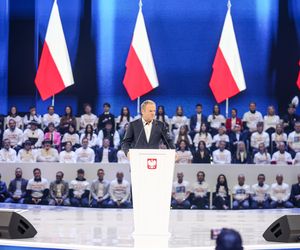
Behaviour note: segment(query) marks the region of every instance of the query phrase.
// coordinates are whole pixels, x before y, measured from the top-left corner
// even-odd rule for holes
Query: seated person
[[[91,191],[92,201],[91,203],[92,207],[97,208],[106,208],[109,200],[109,181],[105,180],[104,177],[105,174],[103,169],[99,169],[97,172],[97,176],[98,178],[94,180],[93,181],[91,185]]]
[[[11,147],[17,152],[21,149],[23,141],[23,131],[20,129],[16,127],[16,122],[14,121],[16,120],[10,119],[8,123],[8,126],[9,128],[5,130],[3,135],[3,139],[9,139],[11,144]]]
[[[48,132],[45,133],[44,138],[46,140],[50,140],[53,147],[57,148],[55,149],[60,149],[61,140],[61,136],[59,132],[57,132],[55,127],[54,123],[50,122],[48,125]]]
[[[24,143],[24,148],[19,151],[18,154],[17,158],[17,162],[21,162],[23,163],[27,162],[28,163],[32,163],[36,162],[37,154],[36,150],[34,149],[32,149],[32,145],[30,140],[26,140]]]
[[[163,122],[166,128],[169,130],[170,126],[170,120],[168,116],[166,115],[164,106],[160,105],[157,108],[156,116],[156,120]],[[138,118],[140,118],[139,116]]]
[[[190,119],[190,134],[193,139],[195,135],[196,134],[200,132],[201,124],[208,122],[207,121],[207,117],[202,114],[202,104],[197,104],[196,107],[196,114],[192,115]]]
[[[206,147],[206,145],[204,141],[200,141],[197,147],[198,148],[196,152],[194,154],[193,159],[193,163],[206,163],[210,164],[211,162],[211,155],[209,151]]]
[[[48,139],[45,139],[43,142],[43,148],[39,149],[38,148],[37,155],[37,162],[58,162],[58,151],[54,148],[52,148],[51,143],[52,142]]]
[[[97,129],[98,119],[96,115],[92,113],[92,109],[90,104],[86,103],[85,105],[84,103],[84,113],[80,118],[80,126],[81,132],[83,132],[87,125],[92,125],[93,130],[95,130]]]
[[[198,146],[200,141],[204,141],[206,145],[207,149],[210,149],[212,145],[212,137],[210,133],[208,132],[208,128],[206,123],[202,123],[200,128],[200,132],[195,134],[195,136],[193,140],[193,143],[196,150],[199,148],[197,148]]]
[[[90,190],[89,183],[84,177],[85,173],[83,169],[78,169],[77,172],[77,177],[76,179],[71,181],[69,187],[69,194],[71,205],[75,207],[88,207],[89,205],[89,200]]]
[[[283,182],[283,175],[281,174],[277,174],[276,177],[276,183],[273,183],[271,186],[271,190],[270,194],[271,200],[271,208],[279,208],[277,207],[292,208],[293,206],[293,204],[289,201],[290,195],[290,189],[289,185]]]
[[[88,147],[88,144],[89,142],[87,138],[83,138],[82,141],[82,147],[78,148],[75,152],[76,156],[76,162],[83,162],[94,163],[95,161],[95,154],[94,150]]]
[[[259,208],[263,208],[265,209],[270,208],[270,201],[269,203],[270,198],[269,189],[269,185],[265,184],[265,175],[263,174],[259,174],[257,178],[258,182],[257,184],[252,185],[251,204],[251,208],[255,209]]]
[[[35,121],[31,121],[30,124],[30,128],[27,128],[24,132],[23,137],[23,141],[30,140],[32,145],[32,148],[40,148],[44,139],[44,132],[40,129],[38,127],[38,123]]]
[[[179,148],[176,150],[177,160],[176,158],[176,163],[180,163],[185,164],[192,163],[192,161],[193,157],[191,152],[188,148],[187,143],[185,140],[181,140],[179,144]]]
[[[257,131],[252,133],[250,141],[251,147],[254,153],[255,153],[258,151],[258,147],[260,143],[264,143],[266,149],[267,148],[268,148],[270,144],[270,139],[269,134],[263,131],[264,126],[262,122],[258,122],[257,125]]]
[[[80,147],[79,135],[76,133],[76,129],[73,125],[69,125],[69,126],[66,133],[63,135],[62,140],[62,147],[64,148],[67,141],[68,143],[68,141],[72,143],[73,147],[74,150]]]
[[[226,121],[226,126],[225,124],[226,129],[228,132],[229,133],[233,131],[236,125],[240,126],[240,127],[242,131],[242,121],[241,119],[237,117],[237,109],[233,108],[231,111],[231,118],[227,118]]]
[[[229,190],[226,177],[224,174],[220,174],[217,179],[216,190],[215,195],[213,201],[213,205],[214,205],[216,209],[222,209],[226,210],[230,208],[230,197]]]
[[[191,209],[209,209],[209,186],[205,180],[205,174],[203,171],[199,171],[197,174],[197,182],[194,183],[192,187],[191,194],[192,192],[192,204]]]
[[[119,133],[113,128],[113,124],[111,121],[107,121],[109,122],[106,122],[105,127],[101,130],[100,130],[98,134],[98,139],[97,137],[99,147],[102,147],[103,139],[105,138],[109,139],[110,145],[110,147],[117,149],[119,148],[120,144],[120,138]]]
[[[287,113],[282,117],[283,121],[283,124],[284,132],[287,134],[291,133],[293,130],[296,122],[300,120],[300,118],[296,113],[296,106],[292,103],[288,105]]]
[[[9,122],[11,120],[12,120],[16,123],[16,127],[20,129],[22,129],[23,125],[22,117],[18,114],[17,108],[16,106],[12,106],[8,115],[5,120]]]
[[[290,200],[292,201],[294,206],[298,208],[300,207],[300,174],[298,174],[297,179],[298,179],[298,183],[292,185],[291,192]]]
[[[65,146],[65,150],[60,152],[59,157],[59,162],[62,163],[76,163],[76,155],[74,151],[72,151],[72,144],[69,140],[69,142],[66,142]]]
[[[0,175],[0,202],[4,202],[6,199],[8,195],[6,183],[3,181],[1,181],[1,172]]]
[[[83,138],[87,138],[88,140],[88,144],[89,148],[96,149],[97,147],[98,142],[97,135],[94,133],[92,125],[88,124],[85,129],[85,131],[81,134],[80,139],[80,141],[81,143]]]
[[[107,204],[107,207],[112,208],[129,208],[131,207],[130,196],[131,196],[130,191],[130,185],[128,181],[124,179],[124,173],[122,172],[117,172],[116,177],[116,179],[112,181],[111,182],[109,186],[109,193],[110,199]]]
[[[119,163],[129,163],[129,159],[128,158],[125,154],[123,150],[119,150],[117,153],[118,164]]]
[[[271,157],[269,153],[268,153],[264,143],[260,143],[258,148],[258,152],[254,155],[254,159],[253,160],[254,164],[262,164],[260,165],[266,164],[270,164],[271,160]]]
[[[287,135],[288,134],[284,133],[282,124],[277,124],[275,130],[275,131],[271,136],[271,140],[272,152],[276,151],[277,148],[280,142],[284,142],[286,145],[287,141]]]
[[[15,150],[11,148],[10,144],[10,140],[8,139],[4,139],[3,142],[3,147],[0,151],[0,162],[7,162],[11,163],[16,162],[17,158],[16,152]]]
[[[21,168],[17,168],[15,171],[15,179],[11,180],[8,187],[8,198],[4,201],[7,203],[18,203],[23,204],[26,196],[27,191],[26,190],[28,182],[29,181],[23,178],[22,177],[22,170]]]
[[[60,123],[60,119],[59,115],[55,113],[55,111],[54,106],[50,105],[49,107],[48,105],[48,113],[44,114],[42,119],[44,127],[48,127],[49,123],[53,123],[56,128],[58,128]],[[46,133],[48,129],[46,129],[45,131]]]
[[[130,112],[128,107],[124,106],[125,107],[122,107],[120,116],[117,117],[116,122],[116,129],[118,132],[121,138],[123,138],[125,133],[125,127],[128,123],[132,121],[134,119],[130,116]]]
[[[182,174],[184,173],[181,172],[177,173],[177,181],[173,182],[172,197],[171,203],[171,207],[174,209],[189,209],[191,206],[189,199],[190,193],[189,183],[188,182],[183,180],[184,175]]]
[[[224,141],[220,141],[219,144],[219,149],[213,151],[213,163],[216,164],[230,164],[231,162],[231,152],[226,149],[226,142]]]
[[[218,132],[218,128],[219,130],[220,126],[225,126],[226,118],[221,114],[219,105],[215,104],[213,108],[213,112],[212,114],[208,116],[207,122],[208,122],[210,128],[210,132],[212,136],[216,135]]]
[[[50,194],[49,205],[58,206],[68,206],[70,205],[70,201],[68,197],[69,195],[69,186],[67,182],[63,180],[64,174],[62,171],[58,171],[56,174],[56,180],[50,183],[50,188],[49,190]]]
[[[235,186],[234,185],[232,195],[233,193],[233,203],[232,205],[233,209],[246,209],[250,208],[249,200],[250,196],[250,186],[246,184],[245,183],[245,176],[241,174],[238,177],[238,185]]]
[[[288,141],[287,139],[288,144],[289,154],[290,152],[293,158],[296,154],[296,153],[300,152],[300,123],[298,120],[295,124],[294,131],[289,134],[288,137]]]
[[[278,151],[273,154],[271,162],[272,164],[285,165],[291,165],[293,161],[290,153],[289,153],[285,150],[286,148],[286,146],[284,142],[280,142],[278,146]]]
[[[102,147],[97,150],[96,158],[99,158],[95,160],[97,161],[95,162],[108,163],[113,162],[117,162],[117,152],[115,148],[111,147],[110,146],[110,142],[108,138],[104,138],[103,140]]]
[[[233,156],[233,163],[238,164],[248,164],[252,163],[252,160],[250,154],[247,152],[245,144],[243,141],[240,141],[239,143],[238,141],[236,153]]]
[[[115,128],[115,116],[110,112],[111,106],[109,103],[104,103],[103,106],[103,113],[99,115],[98,122],[98,131],[102,130],[105,126],[108,121],[112,122],[112,127]]]
[[[189,134],[188,133],[188,126],[186,125],[182,125],[184,126],[181,126],[178,132],[175,137],[174,142],[174,144],[178,147],[179,147],[179,143],[183,140],[185,140],[188,147],[191,147],[192,145],[192,140]]]
[[[236,124],[229,134],[229,142],[230,148],[233,154],[234,153],[235,153],[237,149],[237,144],[238,146],[239,142],[244,142],[245,146],[247,142],[246,134],[242,133],[241,130],[241,126],[237,124]]]
[[[264,116],[264,131],[268,133],[271,136],[275,131],[276,125],[280,123],[280,119],[278,115],[275,114],[275,110],[274,106],[270,105],[272,106],[268,106],[267,113],[268,114]]]
[[[65,109],[65,114],[61,117],[59,126],[59,130],[61,134],[64,134],[69,131],[68,130],[69,126],[72,125],[75,129],[77,125],[76,117],[73,114],[72,107],[70,106],[66,106]]]
[[[214,150],[220,147],[219,146],[220,141],[225,141],[226,143],[226,148],[228,148],[229,144],[229,137],[226,133],[226,129],[225,126],[221,126],[218,130],[218,133],[213,137],[212,146],[212,150]]]
[[[49,185],[48,180],[41,177],[41,171],[39,168],[35,168],[33,171],[34,178],[33,178],[29,180],[26,188],[27,192],[26,197],[24,201],[24,203],[28,204],[41,205],[48,205]]]
[[[259,122],[263,122],[263,118],[261,113],[260,112],[256,110],[256,103],[254,102],[250,102],[249,107],[249,111],[245,113],[244,113],[242,121],[243,121],[243,126],[244,130],[248,131],[248,134],[250,138],[251,133],[256,132],[257,128],[257,123]]]
[[[34,107],[30,107],[29,112],[25,115],[23,119],[24,129],[28,128],[30,127],[30,123],[33,121],[35,121],[35,122],[39,128],[41,128],[42,120],[41,116],[40,115],[36,113],[36,108]]]
[[[176,113],[172,118],[171,120],[172,132],[174,136],[174,137],[178,134],[180,127],[186,125],[188,126],[188,119],[184,114],[183,107],[179,105],[176,109]]]

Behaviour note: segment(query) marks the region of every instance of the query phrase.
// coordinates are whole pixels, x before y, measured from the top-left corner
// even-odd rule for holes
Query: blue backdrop
[[[227,0],[195,0],[175,1],[143,0],[143,10],[160,86],[142,99],[150,98],[166,106],[167,114],[174,115],[176,105],[183,105],[187,114],[193,113],[195,103],[202,103],[206,114],[210,113],[215,100],[208,85],[212,71],[212,65],[220,37],[227,9]],[[58,0],[61,16],[74,73],[75,85],[56,96],[56,107],[60,113],[65,105],[71,104],[76,112],[80,113],[82,104],[88,101],[94,105],[96,114],[102,111],[102,103],[107,101],[112,104],[112,111],[118,115],[120,107],[126,104],[136,114],[136,102],[131,102],[122,84],[125,71],[125,63],[131,40],[138,10],[138,1],[104,0],[73,0],[71,7],[69,1]],[[260,110],[264,113],[268,104],[273,104],[283,112],[292,97],[300,93],[295,84],[299,69],[300,1],[294,0],[285,1],[275,0],[232,0],[232,16],[247,86],[247,90],[230,99],[230,107],[237,107],[240,113],[245,112],[250,101],[256,101]],[[40,113],[44,113],[50,101],[42,102],[35,90],[34,78],[44,38],[53,0],[29,0],[23,5],[17,0],[9,0],[9,12],[6,11],[5,1],[0,0],[0,26],[9,24],[9,32],[4,32],[4,38],[0,42],[0,55],[9,62],[0,65],[1,87],[1,100],[9,106],[15,104],[19,107],[20,111],[26,111],[28,106],[37,105]],[[7,113],[7,106],[0,104],[0,112]],[[4,91],[8,84],[8,94]],[[1,27],[0,32],[2,38],[3,29]],[[5,53],[9,45],[8,55]],[[221,109],[224,113],[224,103]]]

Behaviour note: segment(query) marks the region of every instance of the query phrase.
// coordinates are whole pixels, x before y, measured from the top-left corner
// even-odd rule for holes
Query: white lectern
[[[134,237],[141,236],[159,236],[164,237],[169,235],[170,204],[175,160],[175,150],[163,149],[131,149],[130,152],[131,177],[133,202],[134,224]]]

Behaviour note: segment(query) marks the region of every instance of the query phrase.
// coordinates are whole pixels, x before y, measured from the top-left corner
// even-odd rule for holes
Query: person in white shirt
[[[181,172],[177,173],[177,181],[173,182],[172,194],[171,207],[175,209],[189,209],[191,206],[189,199],[190,194],[191,192],[190,191],[189,182],[183,180],[184,175],[182,174],[184,173]]]
[[[199,171],[197,174],[197,182],[194,183],[192,187],[191,193],[193,194],[192,197],[192,204],[191,209],[209,209],[209,186],[207,182],[205,180],[205,174],[203,171]]]
[[[118,164],[119,163],[126,163],[126,164],[130,163],[128,158],[125,154],[123,150],[119,150],[117,153]]]
[[[271,160],[271,157],[269,153],[268,153],[264,143],[260,143],[258,148],[258,152],[254,155],[253,163],[256,164],[262,164],[260,165],[266,164],[270,164]]]
[[[213,151],[213,163],[216,164],[230,164],[231,162],[231,152],[229,150],[225,149],[226,145],[226,142],[224,141],[220,141],[219,144],[219,149]]]
[[[95,154],[94,150],[88,147],[88,144],[89,142],[87,138],[83,138],[82,141],[82,147],[78,148],[75,152],[76,156],[76,162],[81,162],[94,163],[95,159]]]
[[[76,128],[71,124],[69,124],[67,132],[63,135],[62,142],[62,147],[65,147],[66,142],[70,141],[71,142],[74,149],[78,148],[80,147],[80,143],[79,136],[76,132]]]
[[[272,147],[273,151],[274,149],[273,153],[278,146],[280,142],[282,142],[286,143],[287,141],[287,134],[285,133],[284,132],[282,124],[277,124],[276,127],[275,132],[271,135]]]
[[[120,116],[117,117],[116,122],[116,129],[118,132],[121,138],[123,138],[125,133],[125,128],[124,130],[125,125],[132,121],[134,119],[130,116],[130,112],[128,107],[127,106],[123,106],[125,107],[122,107]]]
[[[177,159],[176,157],[176,163],[178,163],[187,164],[192,163],[193,156],[191,152],[188,148],[187,146],[187,142],[185,140],[181,140],[179,144],[179,148],[180,149],[176,150]]]
[[[218,133],[218,130],[220,126],[224,126],[226,121],[225,117],[221,114],[219,105],[215,104],[213,108],[213,112],[212,114],[208,116],[207,122],[209,123],[210,128],[210,132],[212,136],[213,136]]]
[[[116,177],[116,179],[112,181],[111,182],[109,186],[109,191],[110,199],[108,202],[107,207],[112,208],[129,208],[131,207],[130,194],[130,185],[128,181],[124,179],[124,173],[122,172],[117,172]]]
[[[53,148],[52,148],[51,144],[51,140],[50,140],[47,139],[43,141],[43,148],[37,150],[37,162],[58,162],[59,160],[58,153],[57,149]]]
[[[268,107],[267,111],[267,115],[264,116],[264,131],[268,133],[270,135],[275,132],[276,125],[280,123],[280,119],[278,115],[275,115],[275,109],[272,105]]]
[[[253,209],[262,208],[266,209],[270,208],[270,201],[269,203],[270,197],[270,192],[269,188],[270,188],[268,184],[265,184],[265,175],[263,174],[259,174],[257,178],[258,181],[259,182],[253,185],[252,184],[251,193],[251,208]]]
[[[85,131],[81,134],[80,139],[80,141],[81,143],[83,138],[87,138],[88,140],[88,146],[91,148],[96,149],[98,142],[97,135],[94,133],[92,125],[88,124],[85,129]]]
[[[249,131],[250,133],[255,132],[257,129],[257,123],[259,122],[263,122],[263,118],[261,113],[260,112],[256,110],[256,104],[255,102],[251,102],[249,105],[249,111],[245,113],[244,114],[242,120],[244,129],[250,130]]]
[[[47,179],[41,177],[41,171],[39,168],[35,168],[33,171],[34,178],[33,178],[29,180],[26,188],[27,192],[26,199],[25,197],[24,203],[28,204],[41,205],[48,205],[49,201],[48,197],[49,195],[49,183]]]
[[[218,129],[218,134],[216,134],[213,138],[212,145],[213,143],[213,148],[215,149],[219,148],[219,142],[221,141],[225,141],[227,145],[226,146],[230,145],[229,144],[229,137],[226,133],[226,129],[225,126],[220,126]]]
[[[11,163],[16,162],[17,158],[16,152],[15,150],[11,148],[10,144],[10,140],[8,139],[4,139],[3,142],[3,147],[0,151],[0,162],[6,162]]]
[[[235,186],[234,185],[232,195],[233,193],[233,201],[232,208],[235,209],[248,209],[250,206],[249,202],[250,192],[250,186],[246,184],[245,183],[245,176],[242,174],[241,173],[238,177],[238,185]]]
[[[24,129],[30,127],[30,123],[33,121],[34,121],[39,125],[37,126],[41,127],[42,119],[40,115],[36,113],[36,108],[34,107],[30,107],[29,112],[24,116],[23,121],[24,125]]]
[[[76,163],[76,155],[74,151],[72,151],[72,144],[69,140],[68,142],[66,142],[65,146],[65,150],[60,152],[59,157],[59,162],[62,163]]]
[[[289,151],[293,157],[294,157],[296,153],[300,152],[300,122],[297,121],[295,124],[294,129],[294,131],[289,134],[288,137],[288,143]]]
[[[188,126],[188,118],[184,115],[183,108],[182,106],[177,106],[176,111],[176,115],[172,117],[171,121],[172,129],[172,130],[174,137],[178,134],[179,130],[180,127],[186,125]]]
[[[70,199],[71,205],[75,207],[87,207],[89,206],[90,186],[89,182],[85,179],[85,173],[83,169],[78,169],[77,172],[77,177],[76,179],[71,181],[69,185],[69,189]]]
[[[36,126],[38,126],[38,123],[34,121],[31,121],[29,125],[30,125],[30,128],[27,128],[24,132],[23,137],[23,141],[30,140],[32,144],[32,148],[40,148],[44,139],[44,132]]]
[[[212,145],[212,137],[210,133],[208,132],[208,128],[206,124],[207,123],[202,123],[200,128],[200,132],[196,134],[193,140],[194,146],[197,151],[198,147],[200,141],[204,141],[206,145],[207,148],[210,149]]]
[[[92,125],[94,131],[97,127],[98,121],[98,119],[96,115],[92,113],[92,109],[90,104],[84,104],[84,110],[85,114],[81,115],[80,120],[80,126],[81,132],[83,132],[87,125]]]
[[[253,133],[252,132],[251,139],[251,147],[254,153],[258,151],[258,147],[260,143],[264,143],[266,149],[267,148],[268,148],[270,144],[270,139],[269,134],[263,131],[264,126],[263,123],[264,122],[258,122],[257,125],[257,131]]]
[[[60,119],[59,115],[55,113],[54,106],[50,105],[52,106],[48,106],[48,113],[44,114],[43,117],[43,123],[44,127],[48,127],[49,123],[53,123],[56,128],[58,128],[58,127],[60,123]]]
[[[271,162],[272,164],[283,165],[291,165],[293,161],[290,153],[289,153],[285,150],[286,148],[286,146],[284,142],[280,142],[278,146],[278,151],[273,154]]]
[[[28,140],[24,142],[24,148],[19,151],[18,154],[17,158],[17,162],[19,162],[26,163],[24,162],[31,163],[36,163],[37,153],[35,149],[32,149],[31,141],[29,140]]]
[[[273,183],[271,186],[271,194],[270,192],[271,200],[271,208],[279,208],[277,207],[292,208],[293,206],[293,204],[289,201],[290,195],[290,189],[289,185],[283,182],[283,175],[281,174],[277,174],[276,177],[276,183]]]
[[[22,129],[23,125],[23,123],[22,118],[18,115],[17,108],[14,106],[12,106],[10,110],[10,112],[6,118],[6,121],[12,120],[11,119],[15,121],[16,125],[17,128]]]
[[[106,126],[101,130],[99,131],[97,139],[97,145],[98,143],[99,147],[102,147],[103,140],[104,138],[108,138],[110,142],[110,147],[115,147],[113,148],[118,149],[120,145],[120,137],[118,131],[115,131],[115,130],[111,121],[107,121],[104,126]]]
[[[16,150],[17,153],[20,149],[21,149],[23,141],[23,131],[20,129],[16,127],[16,123],[15,120],[11,119],[9,120],[8,121],[8,129],[5,130],[3,135],[3,139],[9,139],[11,144],[11,147]]]
[[[160,105],[157,107],[156,120],[163,122],[168,130],[169,130],[170,126],[170,120],[168,116],[166,115],[164,106],[162,105]]]
[[[106,208],[109,200],[109,181],[105,180],[104,177],[105,174],[103,169],[99,169],[97,172],[97,174],[98,178],[94,180],[93,181],[91,185],[91,193],[92,199],[91,206],[95,208]]]

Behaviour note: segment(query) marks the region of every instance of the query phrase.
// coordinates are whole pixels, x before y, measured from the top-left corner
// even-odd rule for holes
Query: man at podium
[[[141,105],[141,112],[142,116],[140,119],[130,122],[123,140],[121,146],[126,155],[129,157],[128,153],[130,148],[139,149],[158,149],[161,141],[166,145],[168,149],[174,149],[175,147],[170,137],[166,127],[164,123],[160,121],[154,119],[156,112],[156,103],[150,100],[145,100]]]

